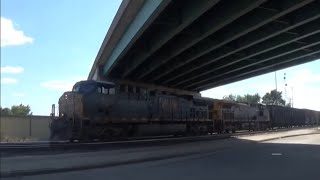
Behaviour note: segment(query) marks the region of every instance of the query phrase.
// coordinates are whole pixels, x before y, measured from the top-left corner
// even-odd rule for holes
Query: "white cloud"
[[[5,67],[1,67],[1,73],[8,73],[15,74],[22,73],[24,70],[24,68],[19,66],[3,66]]]
[[[1,47],[17,45],[21,45],[27,43],[31,43],[33,42],[33,38],[26,36],[22,30],[19,30],[14,27],[14,22],[13,24],[12,20],[2,17],[1,18]]]
[[[11,78],[1,77],[1,84],[12,84],[17,83],[17,79]]]
[[[77,78],[72,78],[68,80],[51,80],[43,82],[40,85],[45,88],[52,89],[50,90],[65,91],[71,91],[73,86],[76,82],[81,80],[85,80],[87,78],[79,77]]]
[[[46,88],[60,91],[70,91],[74,83],[72,81],[64,80],[52,80],[48,81],[41,83],[41,86]]]
[[[26,95],[24,93],[20,93],[16,92],[18,93],[13,93],[12,96],[17,97],[24,97]]]

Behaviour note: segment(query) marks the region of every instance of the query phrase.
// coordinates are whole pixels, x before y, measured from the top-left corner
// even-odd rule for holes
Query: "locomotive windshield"
[[[88,93],[92,92],[96,90],[96,84],[92,83],[76,83],[74,86],[72,91],[74,92],[83,93]]]
[[[75,84],[72,91],[74,92],[83,93],[83,94],[95,92],[107,94],[114,94],[114,85],[112,84],[99,82],[93,81],[82,81]]]

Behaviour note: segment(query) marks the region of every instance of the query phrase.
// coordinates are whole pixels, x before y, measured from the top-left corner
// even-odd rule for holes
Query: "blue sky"
[[[92,1],[82,0],[51,1],[31,0],[26,1],[14,0],[1,0],[1,33],[7,32],[5,36],[1,35],[1,106],[5,107],[21,103],[30,105],[34,114],[41,114],[48,115],[52,104],[57,102],[59,97],[63,91],[71,88],[74,82],[82,79],[86,79],[92,64],[99,49],[105,35],[121,2],[120,0],[96,0]],[[15,34],[9,26],[11,22],[15,31],[21,31]],[[5,42],[2,38],[7,38]],[[17,71],[18,67],[21,71]]]
[[[120,0],[97,0],[91,1],[83,0],[73,1],[69,0],[63,1],[50,1],[30,0],[26,1],[16,0],[1,0],[1,107],[7,107],[21,103],[30,105],[34,114],[49,115],[51,106],[53,103],[57,104],[58,99],[64,91],[69,90],[76,81],[86,79],[104,37],[121,2]],[[291,68],[278,72],[278,90],[283,84],[283,73],[287,72],[288,86],[294,86],[294,104],[296,107],[316,109],[320,110],[319,103],[312,102],[311,99],[320,99],[320,60],[314,62]],[[262,95],[275,87],[274,82],[274,75],[273,73],[202,92],[204,96],[220,98],[230,93],[237,94],[255,93],[257,92]],[[288,96],[290,96],[291,88],[288,88]]]

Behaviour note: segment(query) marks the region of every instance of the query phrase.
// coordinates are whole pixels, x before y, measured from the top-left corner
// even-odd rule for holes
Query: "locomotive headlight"
[[[69,96],[65,95],[65,99],[67,99],[67,97]]]

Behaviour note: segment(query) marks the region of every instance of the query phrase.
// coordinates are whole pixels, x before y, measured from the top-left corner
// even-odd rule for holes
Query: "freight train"
[[[202,135],[216,133],[223,133],[234,132],[238,130],[264,130],[274,128],[281,128],[297,126],[314,125],[319,124],[320,112],[279,106],[267,106],[260,104],[248,104],[222,100],[206,98],[200,96],[172,91],[160,90],[156,88],[137,86],[107,82],[102,82],[91,80],[77,82],[73,87],[72,91],[64,93],[59,100],[59,117],[53,117],[50,127],[51,133],[51,140],[87,140],[100,139],[105,140],[118,139],[136,136],[169,135]]]

